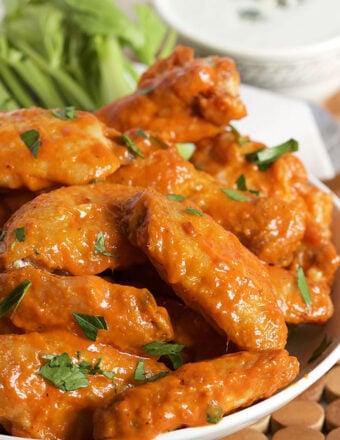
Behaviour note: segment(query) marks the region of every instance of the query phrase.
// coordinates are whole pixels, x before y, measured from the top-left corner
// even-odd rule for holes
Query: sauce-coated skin
[[[134,373],[137,363],[143,358],[120,352],[111,347],[76,336],[64,331],[55,331],[46,333],[33,333],[22,335],[0,335],[0,349],[1,353],[0,362],[0,422],[12,435],[49,440],[92,440],[92,414],[97,407],[107,402],[127,387],[138,385],[134,378]],[[89,384],[86,388],[65,392],[55,386],[38,374],[39,369],[46,361],[41,357],[47,354],[58,355],[67,352],[72,360],[79,362],[77,355],[80,351],[80,359],[90,362],[94,366],[101,357],[100,367],[103,371],[116,373],[113,380],[101,374],[88,375]],[[162,364],[150,359],[145,359],[145,371],[152,375],[167,370]]]
[[[221,131],[221,126],[227,125],[231,119],[239,119],[247,114],[245,108],[239,97],[239,75],[232,60],[227,58],[210,57],[205,59],[199,58],[193,59],[193,49],[178,46],[168,58],[159,60],[142,75],[135,93],[105,106],[97,112],[97,116],[109,126],[123,132],[131,128],[139,127],[156,132],[164,138],[179,142],[191,142],[215,135]]]
[[[306,279],[308,284],[311,303],[307,305],[303,298],[297,284],[297,276],[296,272],[286,270],[282,268],[274,266],[268,266],[267,269],[270,276],[273,290],[279,306],[285,317],[285,321],[290,324],[312,323],[323,324],[327,322],[333,314],[334,308],[330,294],[330,287],[321,280],[316,281],[306,272]]]
[[[141,252],[131,246],[125,236],[121,233],[115,220],[112,207],[114,202],[125,200],[135,194],[137,189],[106,183],[98,184],[64,187],[39,196],[21,207],[9,220],[4,227],[7,232],[6,236],[0,244],[0,265],[4,268],[9,269],[29,264],[55,272],[78,275],[88,275],[100,273],[107,269],[112,269],[126,267],[143,261],[144,257]],[[96,249],[96,241],[100,232],[104,233],[104,242],[105,250],[113,256],[104,255]],[[25,241],[21,242],[16,239],[15,230],[24,227],[26,232]]]
[[[331,240],[331,227],[333,204],[332,195],[321,189],[310,185],[304,165],[297,156],[289,153],[284,155],[278,159],[265,171],[260,171],[256,164],[249,162],[246,158],[246,154],[257,150],[266,146],[251,140],[240,144],[237,140],[237,136],[230,129],[224,133],[212,138],[202,140],[196,144],[196,150],[191,159],[194,165],[216,178],[224,186],[236,188],[236,180],[242,173],[246,178],[247,188],[260,191],[261,196],[268,197],[274,197],[294,205],[302,205],[305,213],[305,232],[300,244],[292,256],[292,260],[286,262],[292,272],[296,273],[297,266],[301,265],[313,284],[321,284],[321,291],[325,288],[328,294],[340,261],[335,248]]]
[[[128,236],[133,244],[143,250],[164,280],[171,285],[178,296],[190,307],[198,311],[223,331],[240,349],[255,350],[279,349],[285,347],[287,332],[283,315],[277,305],[271,287],[271,282],[265,267],[251,252],[247,250],[231,232],[225,230],[207,215],[196,215],[186,210],[189,206],[169,199],[164,195],[148,188],[123,205],[123,223],[127,230]]]
[[[113,152],[112,142],[109,138],[111,131],[92,114],[81,111],[76,111],[77,117],[73,119],[64,120],[55,116],[52,111],[39,108],[18,109],[10,112],[0,112],[0,187],[15,188],[25,187],[33,191],[59,184],[71,185],[89,183],[95,179],[102,179],[117,169],[120,164],[118,159]],[[40,148],[36,158],[20,137],[20,134],[32,129],[38,131],[40,135]]]
[[[287,201],[265,197],[259,197],[247,192],[248,201],[235,201],[222,192],[222,186],[218,181],[206,173],[199,171],[189,162],[180,156],[174,146],[169,148],[155,150],[143,159],[138,158],[123,166],[108,178],[109,181],[132,186],[152,187],[162,192],[178,194],[187,197],[198,205],[202,210],[210,215],[226,229],[236,234],[243,244],[264,261],[273,264],[286,265],[291,262],[293,253],[299,245],[305,232],[305,207],[303,203],[292,203]]]
[[[292,381],[298,372],[298,363],[296,358],[289,356],[285,350],[275,352],[253,353],[243,352],[227,355],[211,360],[190,364],[186,364],[167,376],[153,383],[148,383],[137,388],[125,391],[116,397],[106,408],[102,407],[95,412],[94,421],[94,440],[134,440],[138,439],[151,440],[159,434],[182,427],[191,427],[209,424],[208,417],[217,417],[217,421],[223,414],[227,414],[241,407],[249,405],[255,401],[269,396]]]
[[[108,329],[98,331],[97,341],[102,343],[109,344],[123,351],[143,354],[142,345],[149,343],[156,340],[163,341],[173,339],[173,330],[166,308],[158,307],[151,293],[146,289],[138,289],[131,286],[125,286],[111,283],[97,276],[65,276],[55,275],[30,266],[22,268],[0,274],[0,302],[5,299],[13,289],[25,280],[29,280],[32,284],[14,313],[8,313],[12,323],[26,333],[34,331],[47,331],[55,329],[67,330],[79,335],[83,335],[81,328],[72,315],[74,313],[101,316],[105,319]]]

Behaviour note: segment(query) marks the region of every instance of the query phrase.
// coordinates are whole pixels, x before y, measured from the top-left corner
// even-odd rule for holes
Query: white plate
[[[248,426],[286,404],[300,394],[325,374],[340,358],[340,271],[338,271],[332,295],[335,308],[334,315],[325,326],[301,326],[294,334],[288,348],[289,352],[298,358],[301,366],[299,376],[295,382],[272,397],[223,418],[220,423],[203,427],[182,429],[158,436],[156,440],[215,440]],[[334,243],[340,253],[340,200],[334,195],[334,206],[333,229]],[[308,359],[321,342],[325,334],[333,343],[312,363],[308,363]],[[316,179],[311,179],[311,183],[327,191],[329,190]],[[0,440],[19,440],[19,438],[0,434]]]

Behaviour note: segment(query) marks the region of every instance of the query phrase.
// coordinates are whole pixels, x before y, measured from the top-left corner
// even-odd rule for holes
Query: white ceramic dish
[[[340,270],[338,272],[333,291],[333,299],[335,307],[335,311],[333,316],[326,326],[321,327],[313,326],[304,326],[299,328],[292,337],[288,347],[290,353],[298,357],[301,367],[299,375],[295,382],[273,396],[252,406],[225,417],[218,424],[195,428],[182,429],[158,436],[156,440],[216,440],[243,428],[270,414],[293,399],[305,390],[326,373],[340,358]],[[339,252],[340,250],[340,200],[334,196],[334,212],[333,227],[334,241]],[[308,359],[321,342],[325,334],[332,341],[328,348],[312,363],[308,363]],[[18,438],[0,434],[0,440],[23,440]],[[312,183],[328,191],[317,179],[311,179]]]
[[[203,54],[223,54],[232,57],[236,62],[242,77],[242,82],[313,100],[320,100],[328,96],[340,86],[340,3],[336,0],[302,0],[288,1],[266,0],[259,1],[245,0],[153,0],[156,8],[165,21],[178,32],[183,42],[194,47]],[[280,6],[283,2],[291,6]]]

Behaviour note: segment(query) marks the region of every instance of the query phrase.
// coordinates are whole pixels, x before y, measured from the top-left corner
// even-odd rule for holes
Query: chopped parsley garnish
[[[194,208],[189,207],[185,209],[184,212],[186,212],[186,213],[202,217],[204,216],[204,213],[203,212],[199,210]]]
[[[106,330],[108,329],[106,321],[104,317],[84,314],[73,313],[73,318],[77,321],[86,337],[91,340],[96,341],[98,333],[98,330],[102,329]]]
[[[305,277],[303,269],[300,265],[297,270],[297,285],[300,293],[307,307],[308,308],[309,308],[312,302],[312,297],[311,299],[308,283]]]
[[[268,148],[261,148],[256,151],[249,153],[245,156],[248,161],[253,162],[257,165],[260,171],[264,171],[268,169],[271,165],[274,162],[278,159],[283,155],[287,153],[294,152],[298,151],[299,147],[298,142],[293,139],[289,139],[289,140],[281,144],[274,147]]]
[[[259,195],[260,192],[258,190],[248,189],[245,176],[242,173],[237,179],[235,182],[238,190],[242,191],[246,191],[256,195]]]
[[[186,197],[182,195],[178,194],[171,193],[167,194],[167,198],[171,200],[178,201],[180,202],[186,200]]]
[[[151,376],[147,376],[147,374],[145,371],[144,360],[142,360],[137,363],[134,374],[134,380],[141,382],[153,382],[167,375],[169,373],[166,371],[162,371],[155,375]]]
[[[225,188],[221,188],[221,191],[228,196],[231,200],[238,201],[250,201],[253,200],[249,197],[243,194],[238,192],[231,189]]]
[[[101,359],[98,360],[94,367],[88,362],[84,360],[78,363],[73,362],[67,352],[60,355],[44,355],[43,358],[48,360],[39,370],[39,374],[58,388],[65,392],[87,387],[89,383],[86,375],[102,374],[110,379],[114,378],[114,372],[103,372],[99,366]]]
[[[26,238],[26,231],[25,227],[18,227],[20,228],[16,228],[14,232],[15,234],[16,240],[20,242],[24,242]]]
[[[178,152],[181,157],[186,160],[189,160],[195,151],[195,144],[193,143],[177,143],[176,146]]]
[[[0,318],[2,318],[14,305],[15,307],[14,311],[16,310],[32,283],[28,280],[24,280],[16,287],[12,290],[9,294],[0,304]]]
[[[181,353],[185,345],[176,343],[168,343],[160,341],[154,341],[142,346],[143,350],[150,355],[161,356],[167,356],[170,360],[174,369],[176,369],[183,365],[183,359]]]
[[[39,369],[39,374],[50,382],[55,386],[65,392],[87,387],[89,382],[85,374],[81,369],[78,364],[73,363],[70,357],[67,353],[62,353],[64,354],[54,356]]]
[[[241,146],[250,142],[249,138],[241,135],[237,129],[231,124],[229,124],[229,126],[232,132],[236,138],[236,140],[239,146]]]
[[[20,134],[20,137],[27,147],[31,152],[35,159],[39,156],[38,155],[40,148],[41,144],[40,135],[39,131],[35,130],[36,129],[31,129]]]
[[[95,255],[100,254],[112,258],[118,258],[117,255],[113,254],[109,252],[105,249],[105,241],[104,234],[101,230],[97,235],[95,243],[95,248],[94,253]]]
[[[130,152],[135,155],[141,158],[144,158],[144,155],[139,149],[130,137],[126,134],[122,134],[121,137]]]
[[[145,133],[140,127],[136,132],[137,134],[146,139],[148,139],[156,143],[160,148],[164,149],[168,148],[168,144],[157,137],[153,135]]]
[[[320,344],[313,352],[311,356],[308,360],[308,364],[312,362],[322,355],[323,353],[328,347],[332,342],[332,340],[329,340],[327,336],[327,334],[325,334]]]
[[[57,117],[64,120],[71,120],[77,118],[76,110],[74,106],[69,106],[62,109],[55,109],[51,110],[52,114]]]
[[[222,419],[223,415],[223,409],[217,402],[213,400],[214,401],[210,401],[207,407],[206,414],[207,422],[212,424],[216,424],[217,423]]]

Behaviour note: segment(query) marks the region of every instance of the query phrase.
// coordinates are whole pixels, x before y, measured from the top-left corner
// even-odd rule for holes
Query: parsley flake
[[[176,369],[183,365],[183,359],[181,355],[182,350],[185,346],[184,344],[170,343],[159,341],[154,341],[142,346],[143,350],[150,355],[161,356],[168,356],[171,362],[174,369]]]
[[[170,193],[166,195],[168,199],[180,202],[185,200],[188,199],[184,196],[179,194]]]
[[[240,133],[233,125],[229,124],[229,126],[231,130],[234,135],[239,146],[242,146],[250,142],[249,138],[241,135]]]
[[[96,341],[98,333],[98,330],[102,329],[107,330],[108,328],[105,318],[101,316],[97,316],[84,314],[73,313],[72,315],[76,321],[77,321],[86,337],[92,341]]]
[[[308,283],[305,277],[303,269],[300,265],[297,270],[297,285],[300,293],[307,307],[308,308],[309,308],[312,302],[312,297],[311,299]]]
[[[70,357],[67,353],[62,353],[64,354],[54,356],[39,369],[39,374],[58,388],[65,392],[87,387],[89,382],[84,373],[77,364],[73,363]]]
[[[163,141],[157,137],[153,135],[145,133],[140,127],[136,132],[138,135],[146,139],[148,139],[156,143],[160,148],[164,149],[168,148],[168,144]]]
[[[63,120],[71,120],[77,118],[77,116],[76,111],[74,106],[69,106],[62,109],[55,109],[51,110],[52,114],[57,117]]]
[[[202,217],[204,216],[204,213],[203,212],[199,210],[194,208],[189,207],[185,209],[184,212],[190,214]]]
[[[101,230],[97,235],[95,243],[95,248],[94,253],[95,255],[100,254],[112,258],[118,258],[118,256],[107,251],[106,251],[105,247],[105,243],[104,234]]]
[[[14,305],[15,307],[14,311],[16,310],[25,295],[32,283],[28,280],[25,280],[22,282],[10,292],[8,296],[0,303],[0,318],[2,318]]]
[[[110,379],[114,378],[115,374],[114,372],[104,371],[100,368],[101,358],[98,359],[94,366],[85,360],[81,360],[79,363],[73,362],[67,352],[60,355],[54,355],[46,354],[41,357],[48,360],[39,370],[39,374],[58,388],[65,392],[87,387],[90,383],[85,375],[93,375],[100,374]],[[76,352],[78,361],[80,357],[80,352]]]
[[[257,190],[248,189],[246,182],[246,179],[243,173],[237,179],[235,182],[238,190],[242,191],[246,191],[256,195],[258,195],[261,193]]]
[[[26,231],[25,227],[18,227],[20,228],[16,228],[14,232],[15,234],[16,240],[20,242],[24,242],[26,238]]]
[[[221,188],[221,191],[228,196],[231,200],[236,201],[250,201],[253,200],[249,197],[243,194],[238,192],[231,189],[225,188]]]
[[[134,380],[141,382],[153,382],[161,378],[166,376],[168,373],[167,371],[162,371],[152,376],[147,376],[147,374],[145,371],[144,360],[142,360],[137,363],[134,374]]]
[[[261,148],[251,153],[246,154],[246,159],[251,162],[254,162],[258,167],[260,171],[266,171],[272,164],[274,162],[278,159],[283,155],[287,153],[294,152],[298,151],[299,147],[298,142],[294,139],[289,139],[289,140],[281,144],[274,147],[268,148]]]
[[[35,159],[39,156],[38,155],[40,148],[41,144],[40,135],[39,131],[38,131],[34,129],[30,129],[30,130],[24,132],[20,134],[20,137],[27,147],[31,152]]]
[[[141,158],[144,158],[144,155],[139,149],[130,137],[126,134],[122,134],[121,137],[130,152],[135,155]]]

